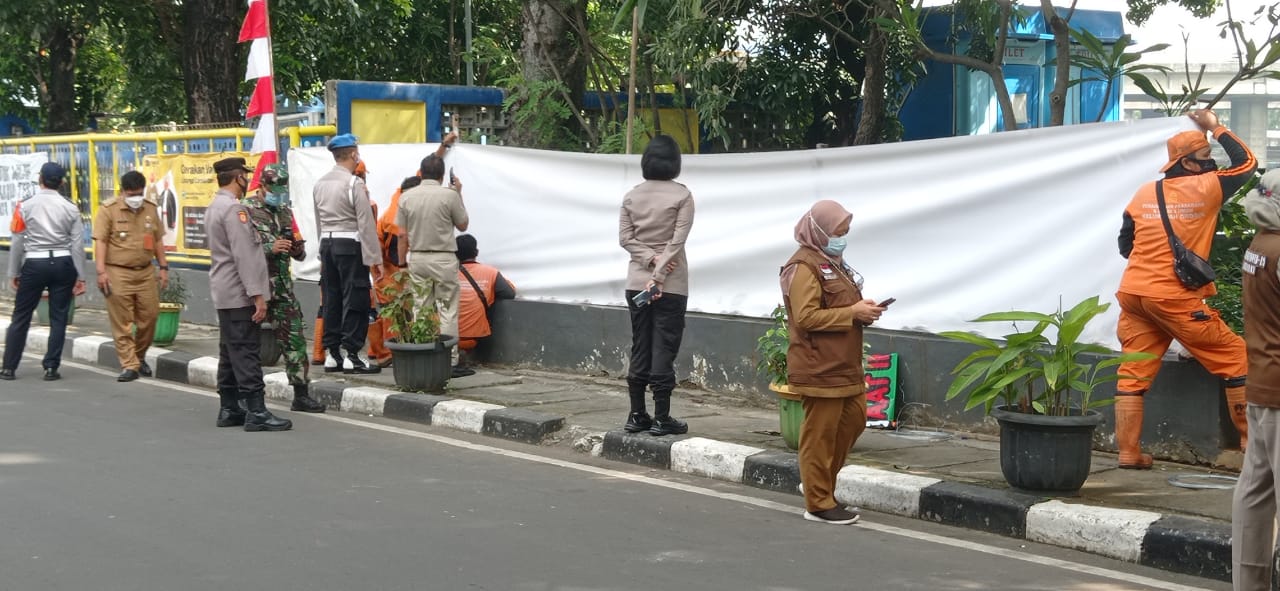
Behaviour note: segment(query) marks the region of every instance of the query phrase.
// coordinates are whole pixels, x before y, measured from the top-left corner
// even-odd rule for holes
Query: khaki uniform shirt
[[[102,203],[93,225],[93,238],[97,243],[106,245],[105,265],[137,269],[151,265],[157,244],[163,244],[165,230],[156,205],[146,200],[136,212],[128,207],[122,198],[113,198]],[[102,256],[99,249],[96,256]]]
[[[396,225],[407,234],[410,252],[456,252],[455,228],[470,221],[460,195],[455,189],[444,187],[437,181],[424,180],[421,184],[402,194],[396,216]]]
[[[270,298],[268,271],[259,236],[246,209],[227,190],[218,190],[206,212],[206,227],[211,255],[210,282],[212,299],[216,309],[233,309],[253,306],[253,296],[263,296],[265,300]]]
[[[362,254],[362,261],[365,266],[373,266],[382,264],[380,244],[377,235],[377,221],[373,214],[367,189],[363,181],[341,166],[336,166],[330,172],[325,174],[316,182],[313,191],[318,238],[324,241],[326,232],[357,232]]]
[[[688,188],[674,181],[647,180],[633,188],[625,197],[620,211],[619,244],[631,254],[625,290],[642,290],[650,280],[662,283],[664,292],[687,296],[689,292],[688,264],[685,252],[685,244],[692,226],[694,215],[694,200]],[[668,274],[666,268],[667,264],[674,261],[677,267]],[[658,260],[652,265],[655,256]]]

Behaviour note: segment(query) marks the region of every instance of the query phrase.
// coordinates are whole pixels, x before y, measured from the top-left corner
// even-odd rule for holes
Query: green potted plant
[[[37,322],[43,326],[48,326],[51,321],[51,317],[49,313],[49,296],[48,291],[43,291],[40,302],[37,305],[36,314]],[[76,307],[76,297],[72,296],[67,316],[67,324],[70,325],[74,324],[74,318]]]
[[[787,448],[794,450],[798,449],[800,427],[803,420],[804,414],[801,397],[790,392],[787,385],[787,353],[789,345],[789,334],[785,306],[779,304],[771,314],[773,325],[758,339],[756,348],[761,357],[757,365],[758,372],[769,379],[769,389],[778,395],[780,431]]]
[[[159,311],[153,341],[156,345],[170,345],[176,338],[180,320],[180,315],[190,294],[183,282],[180,273],[173,271],[170,275],[168,285],[159,291]]]
[[[435,293],[435,282],[400,270],[392,276],[397,285],[384,286],[383,291],[391,300],[378,313],[390,323],[389,330],[394,337],[387,340],[386,345],[392,354],[394,379],[397,386],[407,391],[436,392],[443,391],[451,374],[451,348],[457,344],[456,336],[439,334],[438,302]]]
[[[1149,353],[1115,354],[1108,348],[1078,340],[1089,322],[1111,306],[1093,295],[1066,311],[1060,308],[1052,314],[1024,311],[996,312],[979,317],[971,322],[1012,322],[1016,331],[1005,336],[1003,342],[962,331],[942,332],[940,336],[979,347],[952,370],[954,378],[946,394],[947,401],[966,394],[966,410],[981,406],[1000,423],[1001,468],[1006,481],[1015,488],[1033,491],[1072,493],[1079,490],[1090,473],[1093,433],[1102,418],[1095,408],[1114,402],[1112,397],[1095,397],[1096,387],[1122,377],[1106,370],[1122,363],[1153,358]],[[1032,326],[1024,332],[1018,323]]]

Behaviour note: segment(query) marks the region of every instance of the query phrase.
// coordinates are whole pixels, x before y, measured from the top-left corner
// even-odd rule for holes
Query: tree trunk
[[[876,144],[881,142],[887,102],[885,97],[888,42],[888,36],[880,26],[872,26],[866,48],[865,71],[862,88],[862,106],[860,119],[853,144],[860,145]],[[881,17],[886,16],[878,10],[875,16]]]
[[[84,41],[84,31],[74,31],[70,22],[60,19],[51,27],[50,37],[47,41],[48,53],[48,74],[45,80],[48,95],[44,97],[47,114],[46,130],[50,132],[73,132],[82,130],[80,119],[76,111],[76,64],[78,52]]]
[[[244,74],[244,61],[237,45],[238,30],[246,12],[244,2],[240,0],[201,0],[197,2],[188,1],[183,4],[183,51],[182,60],[188,111],[188,122],[193,123],[215,123],[232,122],[241,119],[241,111],[239,86]]]
[[[1056,57],[1055,62],[1055,85],[1049,97],[1050,117],[1049,126],[1060,126],[1064,124],[1066,103],[1070,71],[1070,44],[1069,21],[1074,11],[1075,5],[1074,0],[1065,19],[1059,16],[1053,6],[1051,0],[1041,0],[1043,17],[1053,33]]]
[[[544,81],[558,80],[566,86],[574,111],[580,110],[585,85],[587,57],[581,49],[583,45],[577,37],[576,31],[585,29],[587,0],[523,0],[522,13],[522,39],[520,54],[523,78],[526,85]],[[536,129],[514,120],[507,139],[515,146],[542,147],[544,140]],[[564,125],[571,125],[567,118]]]

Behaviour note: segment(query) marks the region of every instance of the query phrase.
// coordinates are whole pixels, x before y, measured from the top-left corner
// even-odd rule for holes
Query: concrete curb
[[[1175,515],[1068,503],[1028,494],[849,464],[838,475],[835,498],[843,504],[1016,538],[1076,549],[1174,572],[1230,582],[1230,525]],[[437,395],[410,393],[320,379],[311,383],[311,395],[332,408],[421,424],[439,426],[537,445],[566,426],[564,417]],[[606,459],[706,477],[796,495],[800,482],[797,456],[791,454],[687,435],[660,437],[618,430],[604,433],[598,455]],[[157,379],[215,388],[217,359],[155,348],[146,355]],[[103,337],[68,333],[64,351],[75,360],[117,370],[113,342]],[[283,374],[275,370],[266,376],[268,398],[291,402],[293,393]],[[29,354],[45,352],[48,328],[32,326],[26,343]],[[0,330],[9,322],[0,319]]]

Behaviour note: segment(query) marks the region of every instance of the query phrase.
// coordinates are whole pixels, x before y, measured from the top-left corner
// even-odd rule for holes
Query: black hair
[[[444,160],[434,154],[430,154],[421,161],[420,168],[420,175],[425,180],[443,181],[445,170]]]
[[[412,176],[404,179],[399,189],[403,192],[415,187],[419,186],[422,182],[421,178],[417,176]]]
[[[457,248],[456,255],[459,261],[462,262],[474,260],[478,255],[478,247],[477,242],[474,236],[469,234],[461,234],[456,237],[456,246]]]
[[[230,185],[237,178],[245,174],[240,170],[233,170],[224,172],[217,173],[217,182],[220,188]]]
[[[137,171],[130,171],[122,175],[120,181],[120,186],[122,191],[140,191],[145,189],[147,183],[144,175]]]
[[[359,150],[357,146],[346,147],[338,148],[331,150],[333,157],[335,161],[342,161],[348,159]]]
[[[653,138],[646,148],[642,156],[641,165],[643,177],[647,180],[672,180],[679,176],[681,169],[681,155],[679,146],[671,136],[663,134]]]

